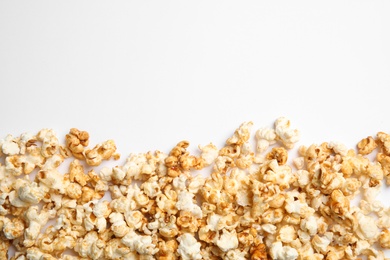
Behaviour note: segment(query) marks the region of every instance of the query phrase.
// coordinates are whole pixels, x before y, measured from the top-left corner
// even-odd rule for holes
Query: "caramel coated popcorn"
[[[114,141],[108,140],[89,148],[90,137],[88,132],[72,128],[62,142],[52,129],[43,129],[36,134],[25,133],[19,136],[8,135],[0,141],[0,187],[0,259],[26,260],[45,259],[75,260],[132,259],[250,259],[255,260],[278,259],[282,260],[333,259],[386,259],[383,251],[390,248],[390,208],[376,198],[382,187],[390,184],[390,135],[383,132],[361,139],[355,150],[337,142],[327,142],[298,147],[298,156],[290,151],[299,140],[300,133],[287,118],[279,117],[273,127],[259,128],[252,139],[253,122],[243,122],[226,141],[225,145],[219,148],[215,144],[199,145],[199,155],[193,155],[187,150],[190,143],[184,140],[177,143],[169,153],[154,151],[129,155],[123,164],[113,167],[93,168],[111,159],[120,159]],[[66,160],[70,163],[68,169],[61,168]],[[210,172],[206,177],[200,170]],[[359,201],[356,205],[350,202],[354,199]]]

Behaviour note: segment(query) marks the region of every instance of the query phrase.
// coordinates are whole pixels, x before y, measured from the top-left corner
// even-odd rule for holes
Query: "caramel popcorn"
[[[362,139],[353,150],[339,142],[326,142],[299,147],[297,156],[289,152],[299,140],[300,132],[292,128],[288,119],[280,116],[271,127],[259,128],[251,140],[253,122],[243,122],[221,148],[212,143],[199,147],[199,155],[189,154],[189,141],[180,141],[166,154],[159,151],[131,154],[122,165],[94,169],[106,160],[119,158],[114,141],[108,140],[88,149],[90,133],[72,128],[65,137],[65,144],[61,144],[53,129],[43,129],[36,134],[24,133],[19,136],[8,135],[0,141],[0,156],[4,165],[0,164],[0,259],[26,260],[31,259],[58,259],[62,260],[93,259],[248,259],[256,260],[277,259],[283,260],[331,259],[385,259],[383,250],[390,248],[390,208],[377,199],[382,187],[390,184],[390,135],[383,132]],[[69,167],[60,167],[68,160]],[[357,204],[350,203],[357,198]]]

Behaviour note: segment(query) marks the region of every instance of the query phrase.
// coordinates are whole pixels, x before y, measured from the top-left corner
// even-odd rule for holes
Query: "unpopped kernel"
[[[107,160],[119,158],[114,140],[106,140],[89,149],[89,133],[72,127],[63,144],[52,129],[43,129],[36,134],[24,133],[18,137],[8,135],[0,141],[0,154],[5,164],[0,166],[0,259],[25,260],[30,259],[93,260],[114,259],[251,259],[256,260],[357,259],[364,256],[370,259],[386,259],[382,250],[390,248],[390,208],[377,199],[381,186],[390,184],[390,135],[383,132],[363,138],[354,149],[337,142],[327,142],[299,147],[297,156],[289,151],[299,142],[300,132],[292,126],[287,118],[279,117],[273,127],[263,127],[255,132],[255,138],[251,138],[253,122],[243,122],[226,141],[225,145],[219,148],[214,144],[199,145],[199,156],[190,154],[188,141],[178,142],[167,155],[159,150],[130,155],[123,165],[93,169]],[[71,161],[68,170],[59,171],[66,158]],[[351,203],[359,194],[361,198],[355,207]],[[209,175],[200,174],[200,170],[209,171]],[[104,200],[105,195],[109,195],[110,200]],[[91,169],[86,172],[85,163]]]

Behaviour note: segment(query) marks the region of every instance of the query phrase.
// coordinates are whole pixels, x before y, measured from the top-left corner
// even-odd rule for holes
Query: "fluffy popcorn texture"
[[[176,239],[179,241],[178,253],[182,259],[188,260],[195,259],[202,259],[202,257],[200,253],[200,249],[201,245],[200,244],[192,235],[188,233],[185,233]]]
[[[88,149],[90,137],[88,132],[72,128],[66,136],[64,145],[52,129],[43,129],[36,134],[24,133],[19,136],[8,135],[0,141],[0,157],[4,165],[0,165],[0,259],[25,260],[30,259],[69,260],[84,259],[250,259],[255,260],[278,259],[329,259],[385,259],[383,249],[390,249],[390,207],[377,199],[382,187],[390,184],[390,135],[383,132],[364,138],[352,149],[339,142],[326,142],[299,147],[297,155],[289,151],[299,140],[299,130],[292,128],[287,117],[276,118],[273,127],[260,127],[251,139],[253,122],[243,122],[221,148],[212,143],[199,147],[199,155],[189,154],[189,141],[179,141],[168,154],[158,151],[143,153],[131,153],[122,165],[94,169],[106,160],[119,158],[114,141],[108,140]],[[16,252],[12,255],[7,250],[12,246]],[[355,207],[351,203],[353,199],[359,199]],[[70,167],[61,167],[67,160]],[[68,255],[69,249],[75,255]]]

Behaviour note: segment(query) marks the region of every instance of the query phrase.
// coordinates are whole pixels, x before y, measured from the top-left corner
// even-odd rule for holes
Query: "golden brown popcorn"
[[[361,140],[357,145],[358,153],[364,155],[370,154],[370,153],[376,149],[378,145],[377,144],[375,140],[372,136],[368,136],[368,137]]]
[[[9,240],[6,240],[0,239],[0,259],[8,259],[8,252],[10,244]]]
[[[379,243],[382,248],[386,249],[390,249],[390,231],[388,229],[384,229],[381,233],[379,237]]]
[[[257,244],[259,245],[254,245],[250,250],[251,258],[249,259],[254,260],[267,260],[269,259],[267,255],[267,251],[265,245],[261,243]]]
[[[341,191],[339,190],[335,190],[331,193],[329,201],[329,205],[333,213],[334,213],[337,215],[342,216],[346,215],[349,211],[350,205],[349,199],[345,197]]]
[[[158,253],[155,255],[159,258],[157,259],[168,260],[173,260],[177,258],[175,254],[177,250],[178,246],[178,244],[176,240],[175,239],[171,239],[166,241],[162,239],[159,239],[158,244],[158,248],[159,250]]]
[[[380,164],[383,170],[384,175],[386,179],[386,184],[389,185],[390,185],[390,156],[387,155],[383,153],[378,153],[376,157],[377,160]]]
[[[70,164],[69,169],[69,180],[72,182],[76,182],[80,184],[81,186],[85,186],[90,179],[88,175],[84,173],[84,167],[80,164],[79,160],[76,159]]]
[[[96,166],[100,165],[103,160],[109,160],[114,154],[116,150],[116,146],[113,140],[109,140],[95,146],[93,149],[86,149],[84,152],[85,159],[88,165],[92,166]]]
[[[266,157],[267,160],[271,160],[275,159],[278,163],[279,165],[283,165],[287,162],[288,156],[287,151],[285,148],[281,147],[274,147],[271,152],[268,153]]]
[[[89,143],[89,136],[88,132],[84,131],[81,131],[75,128],[71,128],[65,139],[66,143],[66,146],[71,152],[75,158],[82,160],[84,159],[84,154],[83,154],[85,147],[87,147]]]
[[[379,146],[384,154],[389,155],[390,155],[390,135],[386,133],[382,132],[378,132],[377,135],[377,140],[379,144]]]

